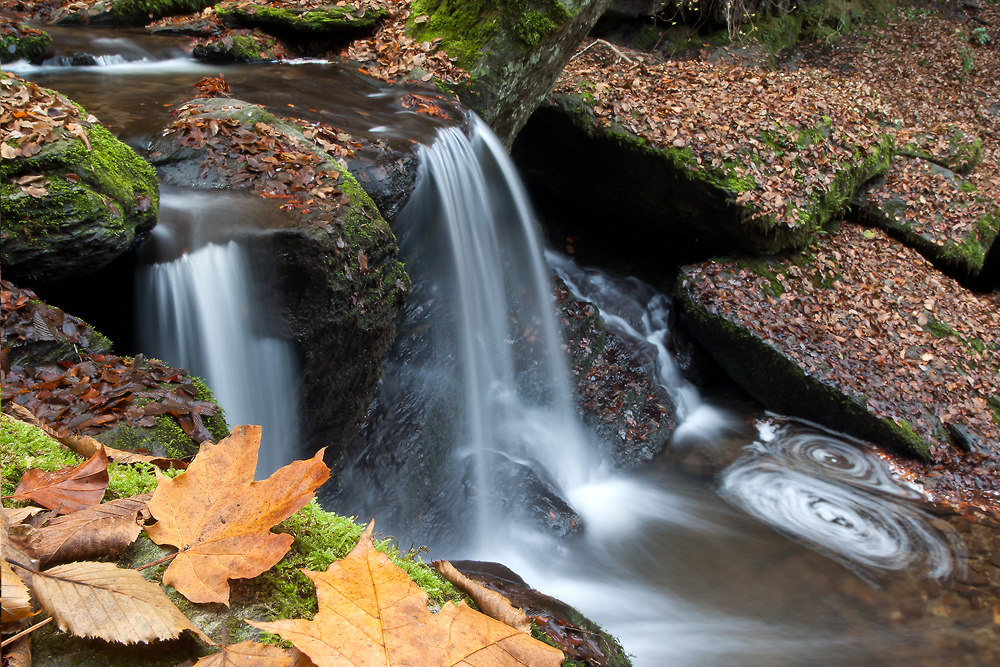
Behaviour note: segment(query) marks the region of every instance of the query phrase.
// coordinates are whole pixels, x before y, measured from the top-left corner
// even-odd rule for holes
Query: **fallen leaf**
[[[228,605],[229,593],[228,578],[253,578],[272,567],[289,549],[293,539],[290,535],[270,533],[269,529],[308,504],[317,488],[329,477],[329,469],[322,463],[323,449],[308,461],[296,461],[278,470],[266,480],[253,482],[262,428],[258,426],[238,426],[217,445],[206,441],[187,470],[176,478],[168,479],[157,471],[158,485],[148,508],[158,523],[145,529],[154,543],[175,545],[181,551],[164,573],[163,583],[174,587],[193,603],[217,602]]]
[[[2,143],[4,144],[0,144],[0,156],[4,159],[13,159],[20,156],[21,152],[19,148],[16,148],[6,143]]]
[[[157,584],[145,580],[138,571],[119,568],[111,563],[85,562],[68,563],[34,575],[34,592],[40,604],[56,621],[60,629],[82,637],[93,637],[126,644],[176,638],[184,630],[189,630],[206,643],[214,645],[210,638],[188,620]]]
[[[36,514],[43,511],[42,508],[31,506],[27,506],[22,508],[16,508],[12,509],[4,508],[3,510],[11,527],[22,523]]]
[[[473,600],[483,613],[512,627],[524,633],[530,634],[531,630],[530,620],[523,611],[512,606],[505,596],[482,585],[470,579],[460,572],[448,561],[435,561],[433,565],[436,571]]]
[[[0,608],[0,623],[6,623],[19,620],[32,615],[29,589],[5,560],[0,562],[0,597],[2,597],[2,608]]]
[[[248,621],[254,627],[278,634],[304,652],[319,667],[338,667],[350,665],[383,666],[420,665],[424,667],[443,667],[455,665],[472,665],[552,667],[562,664],[562,652],[500,622],[473,610],[464,604],[446,604],[440,613],[433,615],[427,609],[428,596],[384,554],[375,550],[372,540],[373,521],[350,554],[342,560],[332,562],[326,572],[303,571],[316,583],[319,610],[313,621],[298,619],[264,623]]]
[[[4,648],[3,658],[5,667],[31,667],[32,663],[31,652],[31,635],[25,635],[14,642],[8,647]]]
[[[22,477],[12,497],[21,500],[32,500],[47,508],[63,514],[84,509],[99,503],[103,497],[109,481],[107,470],[108,458],[103,447],[90,458],[77,466],[64,468],[53,472],[46,472],[36,469],[28,470]]]
[[[150,493],[139,496],[120,499],[91,507],[54,520],[47,525],[34,531],[27,540],[27,546],[33,550],[43,565],[56,562],[106,556],[117,556],[122,554],[141,532],[138,517],[151,497]]]
[[[313,663],[300,651],[293,648],[288,650],[273,646],[248,641],[225,647],[221,651],[202,658],[195,663],[193,667],[314,667]]]

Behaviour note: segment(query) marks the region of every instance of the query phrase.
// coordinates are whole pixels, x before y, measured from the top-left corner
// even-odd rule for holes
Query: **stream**
[[[505,151],[483,122],[471,118],[469,136],[443,122],[401,110],[400,92],[380,88],[338,65],[312,62],[209,66],[190,59],[182,38],[152,37],[140,31],[49,29],[60,55],[39,66],[16,63],[8,69],[76,100],[139,152],[169,121],[169,108],[187,98],[198,79],[224,72],[234,98],[267,105],[272,112],[330,123],[352,134],[418,147],[421,165],[415,193],[394,227],[413,287],[397,323],[400,334],[385,363],[377,397],[337,487],[321,498],[332,511],[376,520],[376,528],[405,544],[426,544],[434,558],[502,561],[543,593],[563,599],[620,639],[637,666],[979,665],[994,647],[992,633],[977,624],[982,592],[966,583],[969,553],[1000,547],[996,536],[959,519],[932,515],[919,493],[863,443],[749,406],[705,397],[683,377],[670,350],[671,301],[648,283],[576,264],[572,258],[544,248],[531,205]],[[214,389],[231,422],[265,425],[259,478],[297,457],[296,351],[269,320],[266,261],[245,249],[243,240],[274,225],[266,200],[228,191],[192,191],[163,187],[160,224],[141,249],[136,278],[137,351],[192,369]],[[614,467],[578,417],[552,296],[553,273],[580,298],[596,304],[609,331],[655,360],[655,377],[676,407],[678,422],[671,453],[625,471]],[[367,452],[386,446],[425,446],[428,421],[444,403],[453,419],[434,436],[450,447],[434,512],[412,516],[427,483],[412,483],[404,466],[367,475]],[[583,527],[561,532],[536,517],[538,488],[579,515]],[[687,453],[724,452],[726,464],[712,477],[683,465]],[[73,66],[78,51],[95,56],[92,66]]]

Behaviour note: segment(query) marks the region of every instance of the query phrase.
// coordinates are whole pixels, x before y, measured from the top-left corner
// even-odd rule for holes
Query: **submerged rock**
[[[681,271],[677,291],[690,331],[737,383],[770,410],[800,417],[926,460],[942,460],[951,450],[948,425],[960,425],[966,434],[996,449],[1000,444],[1000,412],[990,402],[1000,391],[1000,303],[996,295],[975,294],[936,272],[919,255],[875,231],[846,224],[838,233],[822,238],[804,257],[751,262],[722,259],[686,267]]]
[[[2,217],[2,268],[7,278],[57,281],[82,276],[106,266],[155,225],[158,208],[158,187],[154,170],[86,112],[65,97],[5,72],[0,80],[7,112],[0,120],[0,142],[4,142],[0,176],[0,213]],[[29,110],[39,104],[48,113],[43,122],[19,120],[12,112]]]
[[[325,151],[315,130],[309,139],[297,125],[274,116],[258,106],[230,99],[205,99],[181,105],[167,135],[154,146],[153,159],[166,183],[190,187],[248,187],[292,214],[288,224],[248,238],[250,246],[273,257],[276,295],[283,307],[281,318],[287,334],[296,341],[301,355],[302,379],[302,414],[309,415],[303,429],[307,447],[313,450],[331,444],[330,459],[335,461],[352,428],[363,417],[374,394],[383,359],[395,335],[394,318],[409,287],[409,279],[397,257],[396,238],[371,201],[346,168],[346,162]],[[333,151],[338,147],[328,141],[324,145]]]

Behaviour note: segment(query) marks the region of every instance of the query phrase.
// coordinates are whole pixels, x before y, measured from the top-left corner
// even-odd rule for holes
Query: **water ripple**
[[[769,442],[758,442],[721,474],[719,491],[726,499],[780,531],[802,540],[838,559],[871,570],[900,570],[912,567],[920,568],[933,577],[945,577],[952,569],[952,555],[947,543],[930,524],[928,516],[908,501],[916,497],[915,492],[896,481],[887,466],[878,458],[846,442],[803,427],[789,425],[781,428]]]

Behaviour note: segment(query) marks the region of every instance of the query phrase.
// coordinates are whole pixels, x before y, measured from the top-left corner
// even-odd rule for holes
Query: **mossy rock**
[[[102,0],[83,10],[78,10],[67,7],[58,9],[51,14],[50,22],[56,25],[80,25],[125,27],[130,26],[142,26],[165,16],[199,13],[202,9],[214,5],[217,0]]]
[[[102,126],[93,123],[87,130],[90,148],[79,137],[67,135],[42,146],[38,153],[30,157],[19,157],[0,163],[0,214],[2,221],[3,246],[0,257],[5,278],[17,280],[63,280],[88,274],[105,266],[128,249],[136,239],[151,230],[157,219],[159,194],[156,176],[150,165]],[[48,182],[45,193],[38,197],[28,194],[13,180],[30,175],[42,175]]]
[[[974,171],[982,156],[982,139],[956,126],[949,126],[936,133],[927,132],[915,134],[896,151],[899,155],[926,160],[937,164],[957,174],[966,175]]]
[[[52,41],[51,34],[33,29],[23,23],[9,20],[0,16],[0,26],[5,34],[0,35],[0,64],[6,64],[22,59],[33,62],[41,61]]]
[[[251,126],[262,121],[323,160],[312,167],[317,173],[328,170],[341,172],[338,188],[351,199],[341,210],[335,233],[311,223],[308,216],[263,234],[247,238],[250,251],[270,258],[275,268],[275,284],[284,307],[283,319],[300,350],[302,413],[309,416],[303,430],[305,452],[331,445],[327,461],[335,462],[355,425],[363,419],[373,398],[383,360],[395,336],[395,317],[411,284],[399,257],[395,236],[367,194],[344,166],[304,136],[299,127],[274,116],[258,106],[231,99],[200,100],[202,120],[232,118]],[[224,187],[228,184],[218,181],[214,168],[203,179],[198,175],[204,150],[178,146],[168,137],[156,142],[153,159],[166,183],[191,187]],[[367,258],[367,271],[361,271],[359,252]]]
[[[930,460],[931,445],[916,434],[906,422],[899,424],[889,419],[880,419],[871,414],[860,396],[811,376],[797,363],[750,331],[711,311],[698,301],[688,287],[693,278],[682,268],[674,294],[684,316],[684,323],[694,339],[706,349],[731,378],[767,409],[782,414],[808,419],[832,429],[887,446],[922,460]]]
[[[216,7],[216,15],[227,26],[237,28],[252,28],[257,27],[281,34],[294,34],[303,38],[369,31],[373,31],[377,23],[387,15],[383,8],[373,9],[366,7],[362,16],[358,16],[354,7],[350,5],[340,7],[333,3],[317,7],[307,8],[292,4],[283,7],[279,2],[272,5],[247,5],[234,2],[224,2]]]
[[[934,262],[953,267],[963,276],[976,277],[982,271],[1000,230],[1000,204],[979,194],[972,181],[937,163],[922,158],[900,155],[893,159],[889,176],[874,183],[871,189],[862,196],[861,213],[866,222],[901,235],[906,243]],[[918,180],[912,191],[907,191],[906,182],[896,179],[897,174],[915,175]]]
[[[284,57],[285,49],[278,40],[257,30],[243,34],[236,34],[210,38],[194,46],[191,54],[195,59],[210,62],[266,62],[278,60]]]
[[[453,92],[485,120],[505,145],[509,145],[548,92],[580,43],[609,4],[610,0],[518,0],[514,2],[501,2],[497,0],[413,0],[406,28],[408,35],[418,40],[432,41],[441,37],[443,49],[472,77],[457,86]]]

